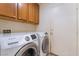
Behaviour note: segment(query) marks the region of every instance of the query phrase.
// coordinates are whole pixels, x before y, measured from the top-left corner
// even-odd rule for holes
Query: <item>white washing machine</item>
[[[0,37],[0,41],[1,45],[0,43],[1,49],[1,56],[38,56],[39,55],[39,51],[38,48],[39,50],[38,45],[38,38],[36,34],[34,33],[12,33],[10,34],[1,34]]]
[[[47,56],[47,55],[49,52],[49,44],[48,33],[46,32],[37,32],[38,37],[39,39],[40,51],[40,56]]]

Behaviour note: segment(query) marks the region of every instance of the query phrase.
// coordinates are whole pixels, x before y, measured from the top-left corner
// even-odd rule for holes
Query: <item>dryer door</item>
[[[33,43],[30,43],[23,46],[23,47],[19,49],[17,53],[16,52],[15,56],[38,56],[39,54],[38,53],[38,49],[37,45]]]
[[[42,49],[43,53],[48,53],[49,49],[49,41],[48,36],[45,36],[42,42]]]

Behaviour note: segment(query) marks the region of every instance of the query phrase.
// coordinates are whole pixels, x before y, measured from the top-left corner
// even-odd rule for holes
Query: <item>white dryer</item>
[[[4,56],[38,56],[39,55],[38,44],[38,38],[36,34],[32,33],[13,33],[11,34],[2,34],[0,38],[0,40],[1,46],[0,44],[1,48],[1,55]]]
[[[39,39],[40,51],[40,56],[46,56],[49,52],[49,42],[48,33],[46,32],[37,32],[38,37]]]

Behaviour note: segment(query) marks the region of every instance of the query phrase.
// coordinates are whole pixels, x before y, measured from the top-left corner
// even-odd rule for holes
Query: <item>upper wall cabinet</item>
[[[28,8],[28,3],[18,3],[18,11],[16,12],[18,12],[17,16],[18,14],[18,19],[20,19],[26,21],[29,19],[29,8],[28,10],[29,6]]]
[[[3,17],[7,16],[8,18],[13,18],[18,19],[15,21],[19,21],[19,20],[23,22],[27,22],[25,23],[29,22],[27,23],[38,24],[39,22],[39,5],[35,3],[0,3],[0,16],[5,16]],[[10,20],[12,19],[8,19]]]
[[[14,3],[0,3],[0,15],[2,16],[6,16],[14,18],[18,17],[17,16],[17,14],[15,13],[17,13],[16,9],[17,11],[17,6],[16,5],[18,4]]]
[[[30,3],[29,6],[29,20],[30,22],[34,22],[36,24],[40,23],[39,22],[39,5],[38,4]]]

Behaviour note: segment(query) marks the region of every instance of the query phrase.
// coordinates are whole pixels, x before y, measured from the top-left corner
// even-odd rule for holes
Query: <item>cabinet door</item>
[[[36,7],[34,8],[35,10],[34,9],[35,13],[34,11],[35,23],[38,24],[39,22],[39,5],[37,4],[33,5]]]
[[[17,16],[17,8],[16,3],[0,3],[0,15],[5,16],[16,18]]]
[[[29,6],[29,21],[33,23],[38,23],[39,21],[39,5],[38,4],[30,3]]]
[[[18,19],[21,19],[27,21],[29,17],[28,13],[29,13],[28,9],[29,11],[28,7],[28,3],[18,3]]]
[[[60,56],[65,55],[66,56],[73,55],[71,56],[76,55],[77,51],[76,53],[77,47],[77,35],[76,37],[77,31],[75,30],[77,30],[76,26],[77,26],[76,11],[76,5],[74,4],[62,4],[62,5],[52,8],[54,9],[49,9],[53,11],[51,11],[52,15],[51,13],[50,15],[52,19],[51,22],[51,24],[53,27],[51,27],[53,30],[53,35],[51,35],[51,39],[53,43],[52,44],[52,50],[53,48],[52,52],[58,55],[62,55]],[[52,25],[52,21],[54,24]]]

